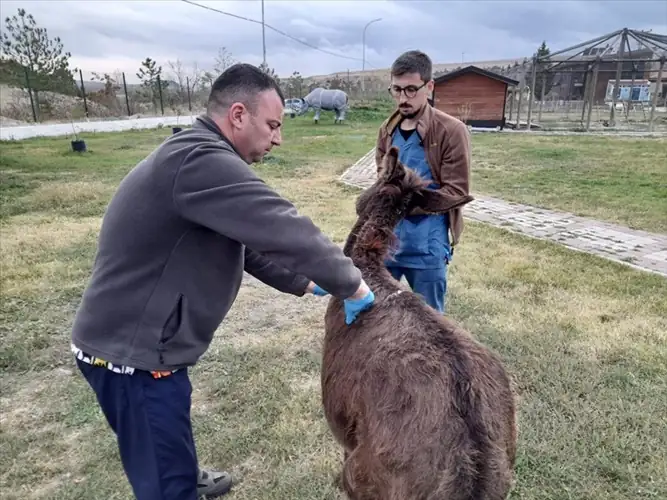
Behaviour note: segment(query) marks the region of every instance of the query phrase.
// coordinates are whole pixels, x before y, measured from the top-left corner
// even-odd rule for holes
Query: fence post
[[[612,103],[610,113],[609,124],[611,127],[615,127],[616,123],[615,115],[617,100],[620,96],[621,91],[620,86],[620,79],[621,79],[624,61],[625,49],[627,43],[629,48],[627,29],[624,28],[621,39],[615,78],[614,89],[612,96]]]
[[[159,93],[161,112],[161,114],[164,115],[163,98],[161,82],[160,76],[158,74],[157,76],[157,80]]]
[[[122,73],[123,78],[123,82],[125,97],[127,110],[128,116],[132,115],[129,102],[128,92],[126,82],[125,72]]]
[[[530,131],[531,129],[533,102],[535,98],[535,94],[537,71],[537,67],[538,63],[537,54],[533,55],[533,61],[532,65],[530,90],[528,102],[527,119],[527,130]]]
[[[186,77],[187,94],[188,98],[188,106],[190,113],[192,113],[191,96],[189,82],[189,77]]]
[[[509,107],[509,118],[507,118],[511,121],[513,119],[513,115],[514,103],[516,95],[516,87],[512,87],[510,90],[508,98],[510,106]]]
[[[33,117],[34,122],[37,123],[37,118],[34,101],[32,91],[30,84],[28,69],[27,67],[24,67],[26,80],[26,83],[28,90],[31,106]]]
[[[591,76],[591,66],[589,63],[586,67],[586,71],[584,77],[584,90],[582,98],[582,107],[580,123],[583,125],[586,109],[589,104],[588,100],[589,100],[590,87],[591,81],[590,74]]]
[[[80,78],[82,95],[83,96],[85,115],[87,119],[89,116],[89,112],[87,104],[87,100],[86,95],[85,88],[82,75],[82,71],[83,70],[79,69]]]
[[[542,113],[544,97],[545,92],[546,88],[546,79],[548,78],[548,74],[546,68],[542,75],[541,90],[539,106],[538,113],[538,123],[541,123],[542,117]]]
[[[593,108],[595,104],[595,97],[598,78],[599,67],[601,61],[599,56],[594,63],[593,78],[592,76],[591,88],[589,92],[589,98],[588,111],[585,130],[588,132],[590,129],[591,119]]]
[[[519,89],[518,100],[516,114],[516,130],[520,130],[520,117],[522,105],[522,99],[523,95],[524,83],[521,83]]]
[[[661,90],[662,84],[662,77],[665,64],[665,57],[663,56],[660,61],[660,65],[656,82],[656,86],[652,98],[648,129],[649,132],[653,132],[655,109],[657,104],[658,98],[658,94]]]

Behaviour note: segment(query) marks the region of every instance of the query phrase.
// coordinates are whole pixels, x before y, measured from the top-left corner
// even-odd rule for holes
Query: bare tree
[[[109,73],[100,74],[93,72],[91,80],[104,83],[104,87],[102,89],[88,93],[88,98],[92,101],[99,103],[113,111],[119,111],[118,93],[121,88],[117,75],[114,79]]]
[[[233,65],[236,62],[229,51],[224,46],[219,48],[218,53],[215,59],[215,64],[213,68],[216,73],[219,74],[225,71],[229,67]]]
[[[192,66],[188,67],[183,64],[178,58],[176,61],[168,61],[167,63],[171,71],[169,76],[177,82],[178,86],[178,92],[181,99],[187,99],[188,85],[191,92],[198,88],[202,77],[202,73],[198,66],[197,62],[194,62]]]
[[[201,90],[209,89],[218,76],[228,68],[238,61],[235,61],[230,52],[224,46],[219,48],[212,71],[208,71],[202,72],[199,80],[201,84]]]

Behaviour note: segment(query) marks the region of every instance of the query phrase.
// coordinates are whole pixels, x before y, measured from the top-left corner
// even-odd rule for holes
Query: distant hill
[[[489,69],[495,67],[500,67],[507,68],[507,66],[514,66],[516,63],[521,64],[525,57],[518,57],[509,59],[478,61],[471,61],[459,63],[437,63],[433,65],[433,70],[434,74],[451,71],[459,67],[464,67],[470,65],[474,65],[482,68]],[[383,68],[363,71],[343,71],[322,75],[318,75],[304,76],[304,79],[310,82],[323,82],[336,77],[342,77],[354,79],[360,78],[363,74],[367,79],[378,78],[387,81],[390,77],[390,68]]]

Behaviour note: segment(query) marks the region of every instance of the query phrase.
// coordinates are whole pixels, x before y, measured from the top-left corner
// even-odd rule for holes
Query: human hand
[[[374,302],[375,298],[374,294],[369,288],[367,292],[363,297],[358,299],[350,298],[344,300],[344,306],[346,317],[346,324],[349,325],[355,321],[359,313],[370,308]]]
[[[351,296],[346,299],[350,300],[360,300],[364,298],[370,291],[370,289],[363,279],[362,280],[356,292]]]
[[[318,296],[324,296],[328,295],[328,292],[323,289],[318,285],[311,281],[307,284],[306,290],[307,292]]]

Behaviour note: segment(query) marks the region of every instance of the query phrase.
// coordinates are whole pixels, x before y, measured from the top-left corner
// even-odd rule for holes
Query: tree
[[[261,70],[270,76],[273,77],[277,84],[280,84],[280,79],[274,69],[269,67],[268,64],[262,63],[259,65],[259,69]]]
[[[298,71],[294,71],[291,76],[287,79],[286,86],[285,90],[289,98],[296,97],[303,97],[303,77]]]
[[[38,27],[36,21],[32,15],[27,13],[25,9],[19,8],[17,14],[5,19],[5,29],[1,35],[0,62],[2,60],[3,78],[8,84],[27,89],[26,74],[29,80],[29,87],[34,93],[36,102],[39,103],[39,92],[48,90],[71,95],[77,95],[77,88],[69,64],[70,52],[63,52],[63,45],[59,37],[50,38],[45,28]]]
[[[181,61],[177,59],[176,61],[168,61],[168,64],[171,70],[172,76],[178,85],[177,94],[182,103],[187,101],[188,85],[191,92],[195,92],[199,87],[202,77],[202,73],[196,62],[188,69]]]
[[[113,77],[107,73],[101,75],[97,73],[92,73],[92,81],[104,82],[104,88],[95,92],[89,92],[88,97],[91,101],[98,102],[110,109],[116,111],[120,109],[120,105],[117,94],[121,87],[118,78]]]
[[[345,85],[342,79],[336,74],[333,78],[327,80],[327,81],[325,86],[330,89],[339,90],[343,90],[345,86]]]
[[[546,73],[543,71],[539,71],[539,66],[536,74],[535,87],[532,92],[536,100],[542,100],[544,96],[542,96],[542,86],[544,81],[544,94],[547,95],[553,86],[554,77],[554,73]],[[537,51],[537,57],[539,58],[548,56],[551,53],[544,40]]]
[[[224,46],[219,48],[218,53],[215,60],[214,71],[219,75],[236,62],[233,58],[230,52]]]
[[[236,62],[233,58],[230,51],[228,51],[224,46],[219,48],[218,54],[215,59],[215,63],[213,67],[213,71],[207,71],[203,72],[200,79],[202,90],[209,90],[219,75]]]
[[[162,67],[157,65],[156,61],[150,58],[146,58],[141,64],[139,71],[136,75],[140,80],[145,90],[145,96],[149,98],[153,104],[155,110],[157,113],[157,104],[161,91],[164,91],[167,87],[168,83],[161,80],[162,71]]]

